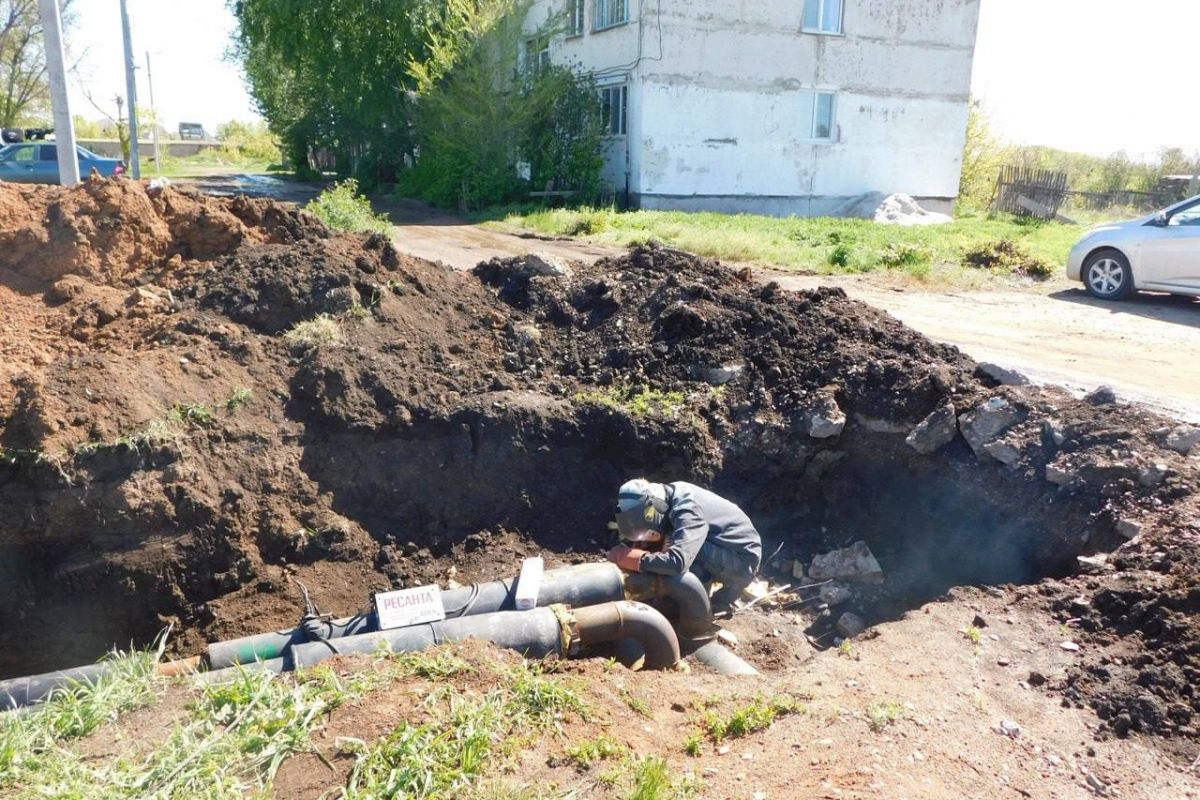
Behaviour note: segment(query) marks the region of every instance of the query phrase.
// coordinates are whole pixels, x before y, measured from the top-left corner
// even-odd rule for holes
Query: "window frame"
[[[804,6],[801,11],[802,16],[801,23],[801,32],[809,34],[831,36],[845,36],[844,26],[846,7],[849,0],[839,0],[839,11],[836,30],[827,29],[823,27],[825,23],[825,14],[829,0],[804,0]],[[804,21],[809,3],[816,3],[818,8],[817,27],[813,28],[806,26]]]
[[[536,75],[551,65],[550,42],[548,37],[538,36],[527,39],[525,43],[525,69],[529,74]]]
[[[802,89],[804,93],[811,95],[810,125],[807,135],[803,138],[804,142],[814,144],[834,144],[838,141],[837,118],[838,97],[836,91],[827,89]],[[829,136],[820,138],[816,135],[819,122],[818,111],[822,96],[830,97],[829,110]]]
[[[567,13],[568,25],[565,37],[569,39],[583,37],[587,26],[587,15],[586,0],[567,0]]]
[[[594,0],[594,7],[592,32],[594,33],[612,29],[629,24],[630,18],[630,0]],[[601,24],[600,19],[600,12],[601,8],[610,8],[619,3],[623,11],[623,17],[619,20],[606,22],[605,24]]]
[[[628,137],[628,131],[629,83],[627,82],[613,83],[597,87],[598,92],[600,93],[604,120],[605,121],[603,137],[612,139]],[[613,118],[611,111],[612,106],[608,99],[610,92],[616,92],[620,102],[619,131],[615,133],[611,131]]]

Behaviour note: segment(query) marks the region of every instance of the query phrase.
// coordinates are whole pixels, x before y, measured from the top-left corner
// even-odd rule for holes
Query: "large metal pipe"
[[[626,595],[631,600],[647,600],[653,598],[663,598],[673,602],[678,612],[679,631],[685,638],[696,639],[711,637],[713,633],[712,612],[708,592],[702,581],[691,572],[676,576],[667,576],[648,573],[628,573],[624,574]]]
[[[503,611],[351,636],[330,640],[296,644],[290,648],[285,660],[292,669],[308,667],[339,654],[372,653],[385,645],[395,652],[419,651],[442,643],[474,639],[488,641],[501,647],[518,651],[527,657],[539,659],[552,655],[566,656],[567,643],[564,638],[559,609],[538,608],[527,611]]]
[[[370,612],[346,618],[331,620],[314,620],[308,625],[211,644],[207,650],[207,663],[214,669],[278,658],[290,647],[316,641],[328,641],[378,631],[378,624],[374,613]],[[539,607],[561,604],[573,607],[581,607],[619,600],[625,597],[621,571],[613,563],[596,563],[571,566],[548,571],[544,574],[538,598]],[[442,595],[448,618],[466,617],[515,609],[516,577],[444,591]]]
[[[573,615],[579,643],[583,646],[617,642],[623,639],[632,639],[641,645],[645,654],[644,666],[649,669],[665,669],[675,666],[680,660],[679,642],[674,629],[666,618],[657,610],[642,603],[630,601],[622,601],[587,608],[575,609]]]
[[[752,676],[760,674],[754,667],[715,640],[707,643],[694,651],[693,655],[703,664],[711,668],[722,675],[731,676]]]
[[[95,664],[47,673],[11,679],[0,682],[0,711],[34,704],[44,699],[55,690],[77,683],[93,683],[113,670],[116,666],[110,662],[101,662]]]

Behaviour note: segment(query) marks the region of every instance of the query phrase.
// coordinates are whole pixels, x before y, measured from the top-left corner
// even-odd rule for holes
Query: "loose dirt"
[[[148,642],[167,622],[176,625],[176,649],[194,653],[204,641],[295,624],[300,612],[293,580],[304,581],[323,610],[345,613],[361,608],[375,587],[505,576],[526,553],[547,552],[554,563],[594,559],[613,543],[604,525],[615,486],[632,475],[701,481],[734,498],[753,514],[781,579],[816,553],[862,539],[874,548],[890,580],[853,601],[871,623],[896,620],[961,584],[1033,584],[1048,576],[1067,580],[1012,592],[1014,609],[1062,625],[1087,646],[1070,669],[1045,683],[1068,703],[1094,707],[1103,735],[1153,735],[1177,757],[1195,757],[1200,699],[1190,695],[1199,658],[1194,556],[1198,461],[1169,448],[1177,423],[1135,406],[1042,388],[999,386],[960,351],[935,343],[836,288],[793,292],[681,252],[647,246],[557,275],[540,274],[523,259],[494,259],[467,273],[399,254],[385,237],[333,234],[310,215],[265,200],[221,199],[122,181],[95,181],[73,190],[0,186],[0,388],[0,608],[9,622],[0,634],[0,673],[6,676],[90,661],[115,643]],[[781,643],[761,632],[743,655],[792,676],[808,641],[797,631]],[[916,426],[947,407],[954,411],[945,445],[926,456],[904,443]],[[1097,575],[1078,578],[1076,556],[1118,549]],[[825,636],[828,618],[804,621],[814,636]],[[1070,598],[1088,597],[1088,613],[1071,611]]]

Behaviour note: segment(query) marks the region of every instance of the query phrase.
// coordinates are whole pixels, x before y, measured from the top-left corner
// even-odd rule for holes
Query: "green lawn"
[[[200,177],[214,175],[237,173],[261,174],[271,171],[272,165],[265,161],[256,160],[236,155],[224,150],[209,149],[192,156],[182,157],[163,156],[161,170],[157,169],[152,156],[152,150],[142,148],[140,155],[141,174],[143,178],[152,178],[162,175],[169,178]]]
[[[618,212],[610,209],[552,209],[496,214],[488,225],[546,235],[578,237],[601,243],[626,245],[655,240],[691,252],[720,259],[828,274],[845,273],[888,272],[924,280],[930,278],[963,284],[995,282],[998,277],[1016,283],[1029,282],[1028,277],[1005,270],[984,270],[964,265],[964,257],[971,251],[1007,240],[1015,242],[1031,264],[1039,263],[1059,279],[1068,251],[1086,228],[1081,225],[1029,222],[1010,217],[964,216],[947,225],[914,227],[878,224],[867,220],[834,218],[778,218],[758,215],[653,211]]]

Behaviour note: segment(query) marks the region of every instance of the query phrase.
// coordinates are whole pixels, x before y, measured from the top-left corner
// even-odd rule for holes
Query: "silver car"
[[[1142,290],[1200,297],[1200,195],[1145,218],[1101,226],[1086,233],[1070,252],[1067,265],[1067,278],[1082,282],[1089,293],[1100,299],[1120,300]]]

